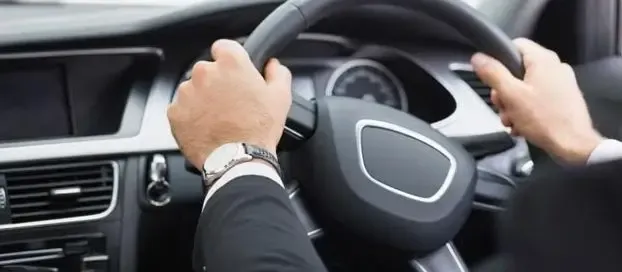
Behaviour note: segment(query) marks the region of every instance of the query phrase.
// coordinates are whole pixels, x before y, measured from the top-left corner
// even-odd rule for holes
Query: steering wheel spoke
[[[411,265],[419,272],[467,272],[468,269],[458,252],[454,246],[453,243],[449,242],[444,246],[428,255],[422,258],[411,261]]]
[[[289,194],[290,199],[295,212],[300,220],[305,231],[310,238],[313,239],[320,237],[323,233],[322,229],[316,222],[313,216],[309,211],[308,206],[305,202],[300,193],[300,188],[296,186]]]

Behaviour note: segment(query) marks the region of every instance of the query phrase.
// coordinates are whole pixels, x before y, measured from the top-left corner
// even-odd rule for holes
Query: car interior
[[[620,0],[416,0],[340,1],[211,0],[182,5],[68,2],[58,3],[20,2],[0,3],[0,271],[95,271],[192,271],[193,237],[205,193],[199,172],[186,163],[172,135],[165,110],[176,97],[176,86],[188,77],[195,61],[210,60],[210,45],[223,38],[241,41],[259,70],[268,58],[276,57],[292,71],[294,100],[279,152],[288,195],[319,255],[329,271],[505,271],[497,234],[503,212],[514,191],[555,163],[523,139],[511,135],[501,122],[490,100],[490,89],[477,78],[468,60],[476,51],[483,51],[501,59],[518,78],[523,74],[510,38],[527,37],[557,52],[562,60],[573,66],[597,129],[606,137],[621,139],[622,129],[615,117],[622,113],[622,66],[620,37],[622,4]],[[428,146],[400,146],[409,137]],[[445,179],[441,185],[427,182],[440,175]],[[395,195],[379,197],[381,190]],[[391,130],[407,138],[384,133]]]

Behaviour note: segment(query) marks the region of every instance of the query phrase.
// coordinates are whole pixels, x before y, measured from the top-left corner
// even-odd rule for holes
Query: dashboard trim
[[[74,223],[80,223],[99,220],[106,218],[114,211],[117,205],[119,193],[119,183],[120,175],[118,162],[114,161],[94,161],[96,162],[76,163],[72,163],[69,165],[81,166],[85,166],[106,164],[110,164],[113,169],[113,190],[110,204],[106,210],[100,213],[92,215],[72,217],[65,218],[30,222],[22,223],[0,224],[0,231],[30,228]]]
[[[40,58],[69,57],[101,55],[125,55],[129,54],[136,55],[155,55],[161,58],[165,55],[161,49],[153,47],[125,47],[121,48],[112,48],[90,49],[76,49],[70,50],[48,51],[17,53],[0,53],[0,60],[10,60],[21,59]]]

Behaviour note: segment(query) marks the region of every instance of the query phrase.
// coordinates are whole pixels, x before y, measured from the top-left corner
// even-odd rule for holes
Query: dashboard
[[[209,59],[209,45],[218,38],[244,39],[254,25],[274,7],[275,0],[253,4],[238,2],[216,7],[208,5],[197,10],[169,13],[159,7],[138,12],[131,7],[120,13],[145,17],[151,27],[146,29],[144,24],[133,25],[125,33],[103,32],[94,37],[78,30],[54,37],[25,27],[23,37],[0,32],[0,37],[15,37],[0,43],[0,118],[3,124],[0,128],[0,268],[18,265],[55,268],[47,271],[115,271],[189,271],[193,231],[203,198],[200,178],[186,169],[166,117],[167,106],[175,98],[176,88],[196,61]],[[384,36],[384,27],[394,27],[404,16],[365,9],[328,19],[301,35],[277,56],[293,73],[292,90],[311,102],[326,96],[345,96],[401,110],[421,119],[467,148],[480,163],[482,174],[475,206],[489,210],[499,210],[503,201],[513,188],[516,163],[525,161],[526,146],[509,135],[489,102],[489,89],[476,78],[468,62],[474,50],[463,39],[427,17],[409,14],[410,28],[395,36]],[[296,208],[304,206],[295,180],[287,181],[291,198]],[[289,153],[285,150],[279,155],[287,176]],[[319,236],[322,230],[311,225],[310,236]],[[90,13],[91,6],[85,6],[80,17]],[[365,25],[374,15],[373,26]],[[433,26],[432,32],[419,25]]]

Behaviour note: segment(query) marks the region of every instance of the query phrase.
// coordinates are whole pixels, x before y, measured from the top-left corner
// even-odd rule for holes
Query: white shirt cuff
[[[283,182],[278,173],[273,167],[256,161],[250,161],[252,162],[247,162],[236,165],[230,169],[210,187],[206,196],[203,203],[204,208],[209,199],[221,188],[225,186],[230,182],[238,177],[251,175],[260,176],[266,177],[274,181],[279,185],[284,188]]]
[[[610,161],[618,159],[622,159],[622,142],[616,140],[610,139],[606,139],[608,140],[604,140],[593,150],[588,159],[587,164],[591,164]]]

